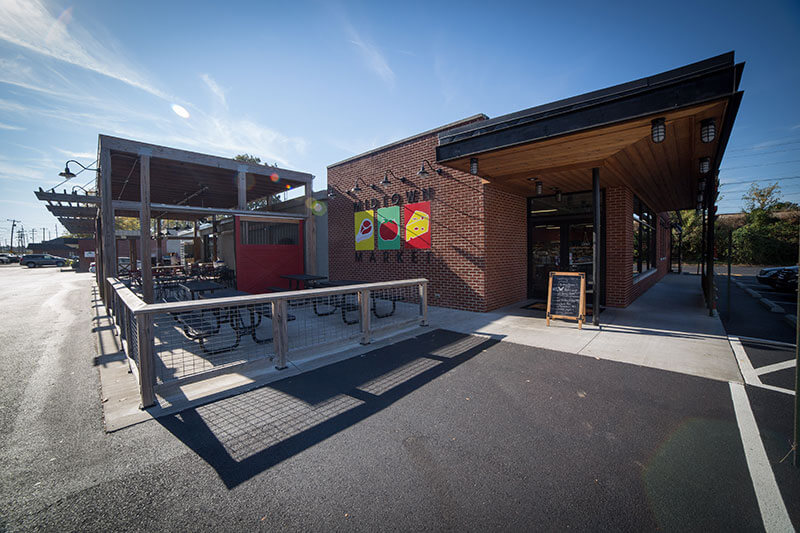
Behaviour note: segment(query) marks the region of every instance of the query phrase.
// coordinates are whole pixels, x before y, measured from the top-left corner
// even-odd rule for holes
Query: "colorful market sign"
[[[401,239],[400,230],[401,226],[400,217],[400,206],[379,208],[377,211],[376,223],[378,227],[377,240],[377,249],[382,250],[397,250],[401,248]]]
[[[354,221],[355,233],[355,250],[374,250],[374,210],[368,210],[355,213]]]
[[[406,221],[405,228],[405,248],[412,249],[427,249],[431,247],[430,221],[430,202],[409,203],[404,206],[404,217]]]

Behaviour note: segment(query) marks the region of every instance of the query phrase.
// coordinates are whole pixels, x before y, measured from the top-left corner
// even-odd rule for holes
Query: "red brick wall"
[[[488,184],[484,186],[484,199],[486,216],[486,239],[487,261],[486,294],[486,309],[491,310],[523,300],[527,297],[527,239],[526,198],[509,193]]]
[[[633,194],[627,187],[608,187],[606,193],[606,305],[612,307],[626,307],[633,299],[633,283],[632,264],[633,242]]]
[[[423,159],[433,162],[438,141],[437,131],[336,165],[328,167],[328,182],[337,195],[328,203],[329,241],[329,279],[353,279],[369,281],[382,281],[423,277],[429,279],[429,304],[478,311],[487,310],[486,287],[487,273],[484,188],[480,178],[444,167],[442,176],[431,171],[425,180],[416,177]],[[433,188],[435,193],[431,206],[431,250],[402,250],[403,263],[397,261],[397,251],[364,251],[361,262],[356,262],[354,236],[354,201],[378,199],[384,206],[384,198],[397,193],[403,197],[402,205],[408,204],[407,192],[418,190],[422,202],[422,189]],[[385,187],[378,185],[388,168],[398,177],[408,178],[411,183],[405,184],[390,176],[391,184]],[[354,186],[358,177],[367,184],[359,183],[362,191],[352,196],[346,192]],[[524,206],[520,212],[524,222]],[[524,235],[524,223],[519,229]],[[374,184],[378,190],[369,187]]]
[[[429,304],[478,311],[487,311],[525,299],[527,290],[527,242],[526,199],[503,191],[475,176],[443,167],[441,176],[431,171],[425,180],[416,177],[423,159],[434,161],[438,130],[328,167],[328,182],[337,195],[328,203],[329,243],[329,279],[355,279],[373,282],[423,277],[429,280]],[[413,252],[409,250],[362,252],[362,260],[357,262],[354,238],[354,201],[368,202],[377,199],[381,206],[392,205],[390,198],[395,193],[402,196],[402,205],[409,203],[407,192],[417,190],[421,202],[423,189],[435,190],[431,206],[431,249]],[[633,192],[625,187],[606,188],[606,306],[626,307],[666,274],[669,265],[668,224],[659,224],[657,235],[658,271],[634,284],[632,268],[633,230]],[[390,176],[391,184],[385,187],[379,184],[387,170],[410,181],[405,184]],[[348,194],[358,178],[361,192]],[[397,260],[398,252],[402,252],[402,263]]]

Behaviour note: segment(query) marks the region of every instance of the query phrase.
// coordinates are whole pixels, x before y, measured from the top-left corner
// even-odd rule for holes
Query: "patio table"
[[[201,293],[218,291],[225,288],[224,286],[216,282],[209,280],[191,280],[180,283],[180,287],[191,295],[191,299],[196,299],[194,295]]]
[[[295,290],[299,290],[302,288],[308,288],[317,284],[314,282],[327,279],[326,276],[322,276],[307,274],[290,274],[288,275],[280,275],[281,278],[289,280],[289,288],[292,289],[292,283],[294,280],[295,286]]]

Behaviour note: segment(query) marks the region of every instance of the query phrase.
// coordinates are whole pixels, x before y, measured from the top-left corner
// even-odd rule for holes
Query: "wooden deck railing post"
[[[149,314],[142,313],[136,316],[138,332],[139,372],[140,384],[141,408],[146,408],[155,405],[155,396],[154,389],[155,381],[153,340],[152,316]]]
[[[364,345],[371,343],[371,318],[370,311],[371,307],[370,296],[370,289],[362,289],[358,291],[358,299],[360,314],[361,336],[360,344]]]
[[[281,370],[287,368],[288,336],[288,301],[285,299],[274,300],[270,303],[272,315],[273,333],[273,346],[275,351],[276,363],[276,369]]]
[[[428,316],[427,293],[427,282],[419,283],[419,296],[420,300],[419,304],[420,308],[420,326],[428,326]]]

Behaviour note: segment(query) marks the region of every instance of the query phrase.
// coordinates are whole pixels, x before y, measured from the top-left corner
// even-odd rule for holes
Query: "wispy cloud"
[[[366,66],[385,82],[388,86],[393,86],[395,82],[395,74],[389,65],[383,54],[377,46],[363,39],[353,26],[349,22],[345,21],[345,30],[348,36],[348,41],[352,44],[356,46]]]
[[[50,13],[41,0],[0,0],[0,41],[21,47],[16,56],[0,57],[0,82],[33,93],[37,98],[16,99],[11,92],[0,99],[0,108],[3,118],[0,129],[17,128],[16,122],[30,129],[36,121],[46,123],[51,127],[59,122],[113,135],[220,155],[233,155],[244,152],[253,153],[266,160],[289,166],[292,157],[305,152],[307,144],[305,138],[286,135],[249,117],[231,116],[228,108],[225,89],[208,73],[200,74],[201,79],[222,105],[213,111],[205,111],[187,102],[183,102],[193,110],[189,119],[178,119],[169,108],[177,100],[147,81],[147,76],[133,68],[118,45],[111,41],[99,41],[96,35],[73,18],[70,8],[57,17]],[[145,105],[132,94],[132,98],[120,98],[118,92],[96,85],[91,89],[69,70],[75,67],[98,73],[155,96],[157,100],[147,99]],[[49,172],[43,175],[33,174],[22,168],[0,170],[0,179],[28,180],[49,177]],[[71,151],[62,145],[53,151],[75,159],[94,159],[93,146],[77,146]]]
[[[68,8],[57,17],[51,14],[40,0],[1,0],[0,5],[0,39],[31,51],[110,77],[164,99],[168,99],[167,95],[155,87],[142,76],[113,53],[108,46],[97,41],[90,32],[77,25],[69,28],[72,17],[72,8]]]
[[[200,77],[207,86],[218,99],[223,106],[228,109],[225,92],[209,74],[203,73]]]
[[[55,148],[56,151],[65,155],[71,158],[80,159],[89,159],[93,160],[97,158],[97,154],[92,152],[80,152]]]
[[[13,125],[7,124],[0,122],[0,129],[5,130],[20,131],[25,129],[25,128]]]

